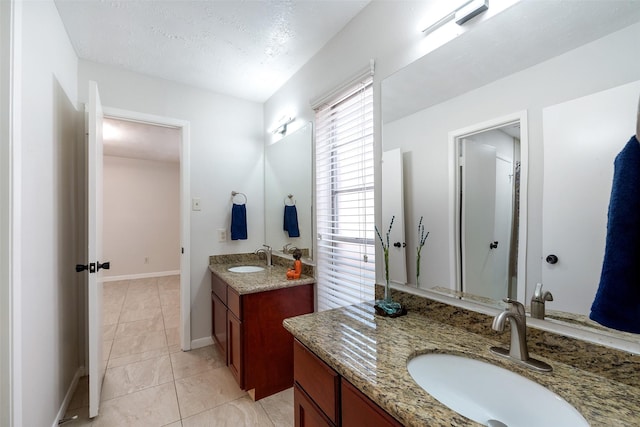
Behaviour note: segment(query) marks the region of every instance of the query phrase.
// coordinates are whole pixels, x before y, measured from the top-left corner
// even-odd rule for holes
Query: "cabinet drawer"
[[[305,347],[298,340],[294,340],[294,380],[308,395],[334,424],[338,424],[339,416],[339,406],[340,378],[338,374]]]
[[[239,320],[243,320],[242,316],[240,296],[236,291],[229,287],[227,293],[227,307]]]
[[[211,276],[211,285],[212,291],[220,300],[224,305],[227,305],[227,284],[215,274],[212,271]]]
[[[381,427],[402,427],[402,425],[387,413],[374,402],[347,381],[342,379],[341,401],[342,413],[342,427],[372,426]]]

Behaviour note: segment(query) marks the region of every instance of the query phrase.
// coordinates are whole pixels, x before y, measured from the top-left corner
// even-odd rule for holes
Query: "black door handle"
[[[496,249],[498,247],[498,243],[500,242],[497,241],[493,241],[495,242],[490,243],[490,249]]]
[[[393,246],[398,248],[402,247],[406,247],[406,242],[400,243],[402,242],[395,242],[393,245]]]
[[[546,257],[546,262],[550,264],[556,264],[558,261],[558,257],[555,255],[551,254]]]
[[[95,273],[96,271],[96,265],[95,263],[91,263],[87,265],[80,264],[76,264],[75,268],[76,272],[81,272],[88,269],[89,273]]]
[[[97,265],[97,271],[101,270],[99,269],[103,269],[107,270],[110,269],[110,262],[100,263],[98,260]]]

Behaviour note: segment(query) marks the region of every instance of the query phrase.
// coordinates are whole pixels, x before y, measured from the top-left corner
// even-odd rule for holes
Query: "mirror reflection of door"
[[[460,198],[459,203],[460,208],[459,215],[460,274],[459,291],[496,300],[508,297],[515,298],[517,291],[517,249],[519,170],[519,125],[515,123],[477,133],[458,139],[458,162]]]

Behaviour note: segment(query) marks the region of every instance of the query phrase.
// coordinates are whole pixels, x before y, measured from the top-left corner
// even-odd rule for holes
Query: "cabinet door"
[[[227,308],[216,294],[212,292],[212,334],[220,350],[225,357],[227,357]],[[227,359],[226,361],[227,365],[229,363]]]
[[[227,346],[227,360],[228,366],[240,387],[244,390],[243,366],[242,343],[243,339],[242,328],[242,322],[234,315],[229,311],[227,314],[227,337],[228,341]]]
[[[341,386],[342,427],[349,427],[372,426],[381,427],[402,427],[402,425],[366,396],[347,381],[342,378]]]
[[[294,407],[295,427],[331,427],[333,425],[302,390],[296,386],[294,386]]]

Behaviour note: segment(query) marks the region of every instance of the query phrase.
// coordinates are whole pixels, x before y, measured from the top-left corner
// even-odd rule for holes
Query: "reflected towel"
[[[231,240],[247,240],[247,228],[246,207],[245,203],[241,205],[233,204],[231,215]]]
[[[634,135],[616,157],[614,164],[614,174],[608,216],[605,252],[599,287],[592,305],[590,318],[605,326],[627,332],[640,333],[640,144]]]
[[[300,237],[300,235],[298,223],[297,210],[295,205],[285,205],[284,212],[284,230],[288,232],[289,237]]]

